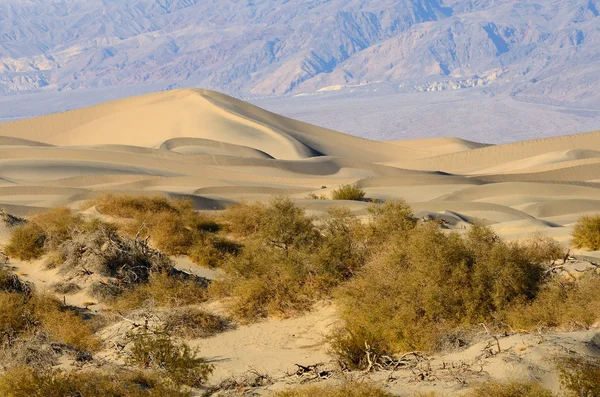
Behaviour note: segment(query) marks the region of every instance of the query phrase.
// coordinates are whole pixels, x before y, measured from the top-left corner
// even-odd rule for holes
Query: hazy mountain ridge
[[[512,0],[381,0],[366,2],[355,0],[321,0],[305,1],[261,0],[245,3],[234,1],[163,0],[159,1],[85,0],[20,1],[0,0],[0,93],[36,90],[61,90],[147,83],[166,83],[201,86],[245,96],[317,91],[327,87],[381,83],[397,84],[402,90],[415,91],[453,89],[485,85],[503,86],[516,95],[554,101],[594,99],[598,94],[600,51],[599,0],[548,0],[544,1]]]

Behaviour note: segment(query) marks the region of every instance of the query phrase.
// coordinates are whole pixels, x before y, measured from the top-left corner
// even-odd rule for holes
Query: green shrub
[[[340,186],[336,189],[331,192],[331,196],[333,200],[341,200],[362,201],[366,194],[364,190],[354,185],[347,184]]]
[[[46,237],[43,230],[36,223],[28,223],[15,227],[13,230],[9,241],[5,247],[5,253],[10,257],[27,261],[38,259],[44,254],[44,245]]]
[[[198,352],[182,342],[178,343],[174,341],[167,333],[161,330],[153,331],[145,329],[142,332],[129,335],[132,345],[130,355],[126,360],[130,364],[145,369],[150,369],[162,372],[169,378],[173,385],[184,385],[192,387],[199,387],[205,382],[213,370],[213,366],[206,363],[203,358],[198,357]]]
[[[474,387],[474,389],[466,393],[464,397],[556,397],[550,390],[546,389],[538,383],[530,382],[511,382],[507,383],[487,382],[487,383]]]
[[[160,397],[164,396],[177,397],[191,397],[191,393],[164,385],[157,377],[141,372],[135,372],[103,373],[99,371],[74,371],[70,372],[59,370],[35,370],[31,368],[21,366],[12,368],[0,376],[0,395],[8,397],[31,397],[35,396],[52,397],[74,397],[78,396],[93,397]]]
[[[561,373],[561,384],[567,391],[571,395],[575,397],[595,397],[600,396],[600,359],[596,358],[579,356],[580,357],[567,357],[560,359],[559,365],[559,369]]]
[[[299,387],[295,389],[288,390],[276,393],[275,397],[391,397],[394,395],[374,385],[368,383],[358,382],[346,382],[337,386],[324,386],[320,385]]]
[[[371,244],[380,244],[400,234],[404,234],[408,231],[412,230],[417,224],[417,220],[414,216],[410,207],[404,200],[401,199],[387,200],[384,204],[373,204],[368,209],[370,217],[369,222],[369,236],[371,240]]]
[[[600,214],[595,216],[581,216],[575,225],[572,234],[572,245],[576,248],[586,248],[593,251],[600,250]]]

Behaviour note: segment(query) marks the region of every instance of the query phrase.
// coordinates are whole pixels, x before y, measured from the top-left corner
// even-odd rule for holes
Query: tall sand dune
[[[199,209],[221,208],[234,202],[245,200],[266,200],[274,194],[289,195],[316,215],[331,206],[347,206],[358,214],[366,214],[368,203],[306,199],[310,195],[329,197],[334,189],[343,184],[355,184],[364,189],[369,199],[384,200],[396,197],[405,198],[421,216],[443,220],[454,228],[463,228],[467,223],[480,222],[492,225],[501,234],[513,237],[548,228],[566,243],[574,220],[582,214],[600,212],[600,132],[595,132],[494,146],[455,138],[441,138],[404,141],[374,142],[287,118],[225,95],[205,90],[174,90],[125,99],[64,113],[0,124],[0,206],[23,214],[58,205],[76,205],[82,201],[106,192],[120,192],[191,197]]]

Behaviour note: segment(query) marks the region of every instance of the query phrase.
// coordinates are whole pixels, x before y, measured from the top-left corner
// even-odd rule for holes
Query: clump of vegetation
[[[385,353],[414,350],[432,350],[444,335],[458,328],[494,321],[495,317],[509,307],[524,302],[531,302],[536,296],[543,282],[544,268],[543,264],[528,257],[526,248],[520,244],[502,242],[489,228],[473,227],[465,238],[456,233],[444,233],[434,223],[425,223],[403,233],[399,232],[383,246],[382,251],[365,267],[361,273],[341,289],[339,296],[341,314],[346,323],[345,330],[335,337],[333,348],[349,368],[365,368],[364,351],[365,342]]]
[[[366,194],[364,190],[355,185],[347,184],[346,185],[342,185],[335,189],[331,192],[331,196],[333,200],[341,200],[362,201]]]
[[[267,206],[259,202],[250,204],[246,203],[240,203],[227,207],[221,216],[225,228],[231,233],[239,237],[247,237],[251,236],[259,231],[264,212],[266,211]]]
[[[135,285],[133,288],[128,289],[113,300],[109,302],[114,309],[126,311],[144,307],[148,308],[157,307],[167,308],[200,303],[206,301],[206,284],[193,277],[186,277],[182,275],[173,274],[165,271],[151,273],[148,278],[148,282]]]
[[[150,369],[162,373],[170,380],[172,385],[185,385],[191,387],[199,387],[205,382],[213,370],[213,366],[209,364],[202,358],[198,357],[198,351],[193,349],[184,342],[176,342],[163,330],[157,330],[153,331],[146,328],[140,332],[129,336],[132,343],[130,354],[126,359],[129,364],[145,369]]]
[[[56,397],[76,396],[97,397],[153,397],[157,396],[190,397],[192,394],[179,388],[166,385],[156,376],[143,372],[121,371],[117,373],[105,373],[98,371],[67,371],[47,369],[38,370],[23,366],[19,366],[10,369],[0,376],[0,395],[10,397],[29,397],[33,396]]]
[[[600,277],[590,273],[575,281],[568,281],[560,279],[551,279],[543,285],[535,300],[515,305],[507,310],[504,321],[516,329],[529,329],[543,327],[562,327],[571,330],[588,328],[600,318]]]
[[[559,364],[559,369],[561,373],[561,383],[564,389],[571,395],[575,397],[594,397],[600,395],[600,359],[596,358],[579,356],[571,356],[560,359]]]
[[[122,231],[132,237],[136,236],[142,238],[149,237],[156,248],[170,255],[187,255],[192,247],[201,239],[203,232],[216,232],[220,226],[213,220],[195,211],[192,200],[169,199],[164,197],[155,196],[107,195],[86,203],[88,207],[95,205],[102,213],[127,220],[118,224]]]
[[[465,395],[467,397],[556,397],[553,393],[539,384],[534,382],[517,382],[513,381],[508,383],[490,382],[476,386],[476,387]]]
[[[169,312],[166,317],[164,327],[166,331],[173,335],[180,337],[193,339],[210,337],[226,330],[230,327],[230,322],[222,317],[212,314],[197,308],[185,308]]]
[[[333,288],[349,278],[363,265],[367,255],[361,236],[365,235],[361,223],[346,209],[333,210],[317,222],[306,216],[303,210],[288,199],[277,197],[261,209],[261,218],[257,220],[256,232],[246,237],[246,243],[238,255],[227,261],[223,267],[227,274],[227,278],[214,282],[211,288],[215,295],[229,297],[229,307],[233,316],[243,322],[251,321],[271,315],[287,316],[307,310],[317,300],[328,294]]]
[[[12,232],[11,237],[4,249],[6,254],[10,257],[26,261],[38,259],[44,254],[44,250],[45,236],[43,231],[36,223],[28,223],[16,227]]]
[[[190,249],[188,255],[193,262],[201,266],[209,268],[214,268],[218,267],[226,261],[230,257],[235,255],[240,251],[241,247],[238,243],[212,234],[203,234],[194,244]]]
[[[588,215],[580,217],[575,225],[572,234],[572,243],[575,248],[586,248],[593,251],[600,250],[600,215],[592,216],[586,216]]]
[[[346,382],[337,386],[326,385],[306,386],[276,393],[275,397],[392,397],[392,394],[372,384],[360,382]]]
[[[46,332],[52,340],[60,342],[79,350],[91,352],[97,350],[100,346],[100,340],[94,335],[94,331],[90,324],[81,315],[62,304],[57,300],[47,295],[36,294],[25,284],[14,278],[10,278],[11,282],[0,284],[0,308],[0,340],[9,345],[19,337],[32,336],[34,332],[41,331]],[[9,279],[5,274],[0,274],[0,279]]]

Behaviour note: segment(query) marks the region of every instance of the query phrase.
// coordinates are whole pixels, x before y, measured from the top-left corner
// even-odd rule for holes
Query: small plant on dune
[[[358,201],[362,201],[366,194],[364,190],[355,185],[346,184],[348,185],[342,185],[337,188],[331,192],[331,196],[333,200],[341,200]]]
[[[595,397],[600,395],[600,359],[592,357],[575,356],[565,357],[559,359],[559,368],[561,375],[561,383],[569,395],[576,397]]]
[[[205,382],[213,370],[213,366],[209,364],[202,358],[198,357],[198,351],[193,349],[184,342],[176,342],[163,330],[153,330],[145,329],[138,333],[129,335],[132,346],[127,362],[132,365],[145,369],[150,369],[164,373],[174,385],[184,385],[192,387],[199,387]]]
[[[586,248],[593,251],[600,250],[600,214],[595,216],[582,216],[575,225],[572,234],[572,243],[575,248]]]
[[[391,397],[394,395],[372,384],[361,382],[346,382],[336,386],[329,385],[323,386],[320,385],[300,387],[276,393],[275,397]]]
[[[165,271],[150,274],[147,283],[138,284],[123,293],[114,300],[109,302],[114,309],[127,311],[143,307],[160,307],[167,308],[200,303],[206,301],[206,284],[192,277],[187,278],[182,275],[170,274]]]
[[[226,229],[230,232],[241,237],[247,237],[257,233],[260,228],[263,214],[267,207],[265,204],[257,202],[252,204],[244,203],[235,204],[226,208],[221,215],[222,220]]]
[[[229,322],[224,318],[207,312],[197,308],[188,308],[190,307],[172,311],[167,314],[164,326],[166,331],[178,337],[194,339],[209,337],[222,332],[229,328]]]
[[[490,382],[476,386],[470,391],[465,394],[466,397],[556,397],[555,394],[538,383],[532,382],[518,382],[514,381],[509,383]]]
[[[17,366],[0,375],[0,395],[10,397],[29,397],[33,396],[56,397],[78,396],[93,397],[155,397],[159,396],[182,397],[191,397],[191,392],[183,391],[178,388],[165,385],[158,377],[144,372],[122,371],[115,373],[104,373],[100,371],[68,371],[49,369],[38,370],[23,366]]]
[[[9,242],[5,247],[5,251],[8,256],[17,259],[27,261],[38,259],[44,254],[45,233],[36,223],[28,223],[16,227],[12,232]]]

